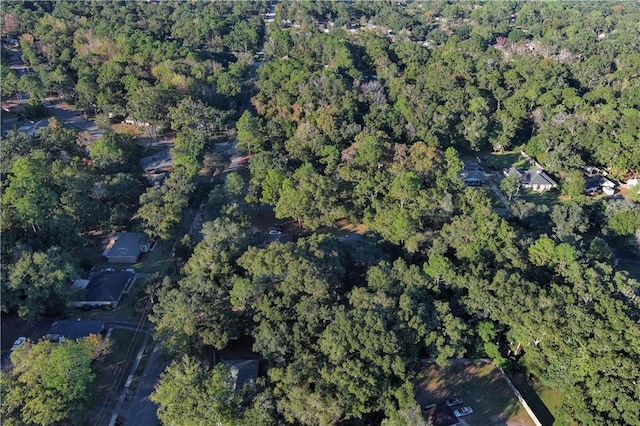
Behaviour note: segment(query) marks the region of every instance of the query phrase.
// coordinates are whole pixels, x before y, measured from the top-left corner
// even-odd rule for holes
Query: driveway
[[[85,118],[84,114],[78,111],[72,109],[72,107],[66,104],[46,101],[43,104],[51,116],[53,116],[73,128],[81,132],[89,132],[94,140],[98,139],[105,131],[99,128],[91,121]]]

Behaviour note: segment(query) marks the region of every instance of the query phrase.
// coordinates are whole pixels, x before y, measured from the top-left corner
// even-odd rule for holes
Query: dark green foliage
[[[94,165],[108,173],[129,172],[129,171],[138,170],[138,164],[140,157],[140,148],[135,139],[107,130],[101,138],[91,145],[90,152]]]
[[[194,425],[233,424],[239,420],[242,399],[238,393],[234,392],[232,379],[229,370],[220,363],[209,372],[196,359],[185,357],[178,361],[174,361],[162,375],[159,383],[151,397],[153,401],[159,405],[158,416],[164,424],[190,424]]]
[[[77,342],[69,340],[59,343],[46,340],[37,343],[25,342],[12,353],[13,368],[1,375],[3,404],[1,411],[3,424],[13,425],[24,424],[53,425],[65,422],[78,423],[92,396],[93,390],[92,384],[95,376],[91,368],[91,363],[98,353],[93,351],[95,347],[88,338]]]
[[[6,280],[3,280],[3,291],[2,310],[6,312],[12,310],[17,310],[19,316],[29,321],[33,321],[43,316],[59,315],[65,312],[67,303],[71,300],[72,291],[70,284],[79,274],[77,266],[71,256],[63,252],[60,248],[53,247],[44,252],[35,252],[15,250],[12,254],[13,262],[9,265]]]
[[[183,167],[175,169],[167,180],[161,185],[148,188],[140,197],[140,205],[137,215],[142,219],[149,234],[156,236],[164,240],[169,239],[175,226],[181,221],[183,210],[187,207],[190,196],[194,189],[194,185],[191,181],[191,176],[190,171]]]
[[[640,171],[638,66],[637,7],[630,3],[504,3],[283,2],[277,5],[278,16],[266,35],[257,14],[269,8],[264,2],[119,3],[9,4],[9,32],[21,35],[22,52],[35,71],[18,79],[3,68],[3,96],[28,91],[33,109],[48,92],[70,95],[79,106],[95,113],[127,115],[154,125],[169,124],[177,131],[173,153],[175,169],[164,184],[142,193],[138,213],[148,231],[166,240],[172,237],[194,190],[193,179],[203,160],[221,170],[225,161],[208,153],[215,133],[223,130],[237,108],[237,149],[250,155],[248,185],[234,173],[209,194],[221,216],[203,226],[203,236],[175,281],[165,280],[159,288],[151,317],[162,343],[175,354],[208,355],[244,334],[254,337],[254,347],[269,363],[267,382],[257,395],[231,393],[227,373],[186,357],[169,368],[155,394],[163,422],[203,424],[336,424],[385,415],[384,424],[419,425],[422,421],[411,384],[421,358],[430,357],[443,366],[449,358],[488,356],[501,366],[520,368],[563,395],[557,423],[638,424],[640,283],[615,267],[615,257],[633,255],[620,241],[638,242],[640,221],[635,203],[584,198],[583,164],[603,165],[614,179]],[[36,317],[47,304],[28,292],[25,282],[59,282],[68,270],[52,244],[102,223],[127,224],[141,190],[132,173],[138,161],[130,143],[109,133],[90,148],[95,168],[58,161],[62,150],[76,156],[72,133],[53,124],[35,139],[10,133],[2,147],[7,176],[3,183],[3,235],[16,249],[3,277],[12,287],[6,302]],[[521,148],[562,180],[562,202],[547,206],[520,191],[516,176],[501,181],[514,217],[508,220],[495,213],[488,190],[463,187],[463,158],[482,156],[478,151]],[[338,218],[367,226],[366,235],[338,240],[325,234],[253,248],[241,198],[251,203],[273,205],[277,219],[294,219],[301,234],[333,225]],[[253,86],[253,53],[262,46],[266,55]],[[55,285],[51,301],[64,298]],[[26,240],[35,250],[21,248]]]

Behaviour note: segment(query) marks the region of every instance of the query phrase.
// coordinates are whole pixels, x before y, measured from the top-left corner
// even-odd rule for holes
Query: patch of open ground
[[[479,156],[482,160],[484,166],[493,166],[498,168],[500,172],[504,169],[508,169],[511,167],[515,167],[522,170],[527,170],[534,167],[532,163],[523,157],[521,155],[519,151],[506,151],[501,153],[494,152],[488,153],[484,153]]]
[[[367,230],[367,226],[363,224],[356,224],[349,222],[345,219],[340,219],[335,222],[336,230],[335,235],[339,236],[343,236],[349,234],[355,233],[360,235],[364,235]]]
[[[112,130],[116,133],[132,136],[141,136],[142,134],[139,129],[135,126],[130,124],[122,123],[119,123],[111,125]]]
[[[559,409],[561,402],[561,393],[539,383],[528,380],[524,374],[519,373],[511,376],[512,381],[523,397],[527,402],[538,418],[543,425],[553,425],[555,421],[554,413]]]
[[[475,363],[457,362],[444,369],[432,364],[427,365],[420,373],[416,382],[416,398],[421,406],[435,403],[440,405],[447,399],[458,396],[464,400],[463,406],[469,406],[475,411],[472,415],[464,417],[465,422],[472,426],[487,425],[535,426],[533,422],[512,392],[497,368],[493,364],[483,363]]]
[[[530,190],[521,189],[519,194],[517,198],[539,205],[544,204],[550,206],[559,202],[562,201],[560,193],[558,190],[553,190],[542,192],[538,192]]]

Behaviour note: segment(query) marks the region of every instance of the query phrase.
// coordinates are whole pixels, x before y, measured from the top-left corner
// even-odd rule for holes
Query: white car
[[[14,343],[11,349],[11,353],[12,352],[25,342],[27,340],[26,337],[19,337]]]
[[[268,230],[269,235],[281,235],[282,233],[282,231],[274,228],[272,228]]]
[[[457,418],[473,414],[473,412],[472,408],[467,406],[468,407],[462,407],[458,409],[454,410],[453,415]]]
[[[454,407],[462,404],[463,402],[463,400],[461,398],[457,397],[453,397],[453,398],[446,400],[445,403],[447,407]]]

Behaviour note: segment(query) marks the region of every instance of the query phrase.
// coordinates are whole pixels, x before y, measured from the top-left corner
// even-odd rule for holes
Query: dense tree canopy
[[[560,392],[560,406],[554,415],[560,424],[638,424],[640,366],[640,284],[615,258],[636,262],[640,244],[640,210],[629,187],[629,200],[585,198],[582,167],[590,163],[606,169],[611,179],[628,179],[640,173],[640,116],[638,12],[632,3],[432,2],[285,2],[276,5],[277,17],[266,30],[259,14],[270,9],[266,2],[213,2],[185,3],[9,3],[4,17],[6,34],[19,35],[22,55],[35,71],[19,78],[2,67],[3,95],[28,92],[33,108],[46,94],[62,94],[84,109],[107,117],[130,116],[151,134],[164,128],[175,131],[172,172],[161,185],[144,189],[137,183],[138,155],[131,140],[109,132],[91,146],[87,162],[72,132],[55,123],[34,138],[12,131],[3,142],[3,236],[10,265],[3,270],[3,309],[15,309],[28,319],[43,315],[66,296],[63,284],[74,270],[64,251],[74,237],[101,226],[123,226],[135,211],[148,232],[166,241],[173,237],[199,183],[195,178],[204,161],[223,170],[222,160],[211,153],[215,135],[232,128],[237,150],[250,156],[248,184],[244,172],[230,173],[208,194],[210,215],[179,273],[160,284],[150,318],[163,345],[178,359],[166,371],[153,397],[166,424],[344,424],[361,420],[375,424],[415,425],[424,423],[411,386],[424,357],[444,366],[450,358],[488,357],[509,371],[520,370]],[[561,198],[552,202],[531,203],[515,174],[489,189],[466,188],[461,177],[465,161],[491,151],[522,150],[562,180]],[[226,369],[208,365],[210,354],[247,335],[268,369],[262,385],[247,393],[233,392]],[[268,203],[277,219],[286,223],[293,242],[265,241],[244,212],[259,212]],[[356,239],[328,236],[338,219],[361,225],[367,231]],[[507,212],[495,209],[494,191],[506,194]],[[264,50],[264,63],[254,63],[253,53]],[[29,415],[17,402],[11,410]]]
[[[26,424],[51,425],[67,422],[76,423],[80,421],[83,410],[87,409],[93,395],[93,383],[95,375],[90,366],[93,360],[104,354],[104,350],[98,350],[91,336],[79,341],[67,340],[59,343],[46,340],[36,343],[26,342],[19,346],[11,355],[13,367],[9,372],[3,372],[1,377],[2,387],[2,418],[3,424],[13,425]],[[101,342],[99,346],[107,349],[108,343]]]

